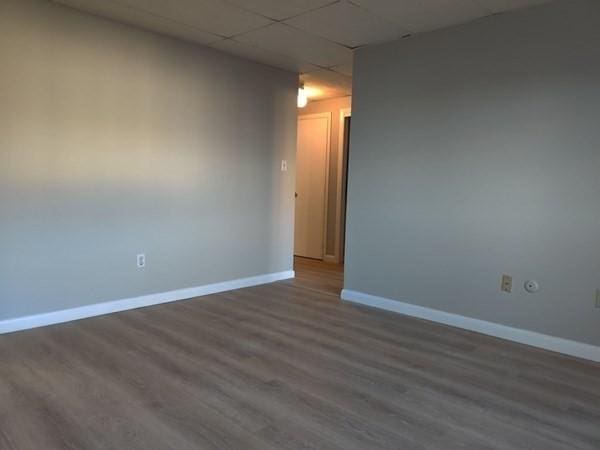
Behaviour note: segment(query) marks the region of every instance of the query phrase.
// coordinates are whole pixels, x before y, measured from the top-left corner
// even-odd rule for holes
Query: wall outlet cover
[[[501,291],[503,292],[510,293],[512,292],[512,282],[513,284],[512,276],[504,274],[505,275],[502,275],[501,287]]]

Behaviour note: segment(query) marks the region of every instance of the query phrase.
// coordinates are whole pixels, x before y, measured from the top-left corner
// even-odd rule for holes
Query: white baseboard
[[[342,299],[351,302],[365,305],[452,326],[540,348],[593,361],[600,362],[600,347],[584,343],[556,337],[477,319],[467,317],[385,298],[371,295],[351,290],[344,289],[341,295]]]
[[[100,303],[62,310],[4,320],[0,321],[0,334],[2,334],[87,318],[122,311],[166,303],[222,292],[274,282],[295,277],[294,271],[285,271],[216,283],[197,287],[183,289]]]

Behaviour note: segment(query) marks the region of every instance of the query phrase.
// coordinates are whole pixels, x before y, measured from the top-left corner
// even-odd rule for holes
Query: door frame
[[[339,113],[338,144],[338,159],[337,163],[338,167],[336,185],[336,189],[337,193],[336,202],[334,255],[328,255],[327,259],[338,264],[342,262],[342,233],[344,233],[345,224],[342,223],[346,204],[344,180],[347,184],[346,164],[348,156],[346,150],[348,148],[345,137],[345,119],[351,116],[351,108],[342,108]]]
[[[326,260],[327,257],[326,252],[328,219],[327,214],[328,210],[329,188],[329,175],[331,160],[330,152],[331,140],[331,128],[332,116],[331,112],[322,112],[324,113],[302,114],[298,114],[298,121],[303,120],[326,118],[327,120],[327,139],[326,146],[325,169],[324,203],[322,230],[321,229],[322,237],[322,259]],[[296,148],[296,154],[298,150],[298,145]],[[296,173],[296,179],[298,178],[298,174]]]

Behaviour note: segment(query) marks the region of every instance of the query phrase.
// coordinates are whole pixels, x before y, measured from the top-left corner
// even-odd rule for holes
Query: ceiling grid
[[[543,3],[548,0],[169,0],[49,0],[147,30],[204,45],[244,58],[301,74],[302,79],[312,90],[314,98],[332,98],[351,94],[353,52],[356,48],[395,40],[405,36],[444,28],[502,12]]]

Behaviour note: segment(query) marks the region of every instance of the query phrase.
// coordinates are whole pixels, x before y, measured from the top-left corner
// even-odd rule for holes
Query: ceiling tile
[[[409,32],[397,24],[386,20],[362,8],[345,1],[341,1],[332,5],[312,11],[289,20],[285,23],[312,33],[349,47],[358,47],[364,45],[398,39]]]
[[[351,0],[355,3],[369,10],[397,23],[412,32],[424,32],[466,22],[489,14],[489,12],[474,0]]]
[[[262,63],[271,66],[295,72],[304,73],[319,70],[319,68],[310,64],[268,51],[256,46],[231,39],[227,39],[213,43],[210,47],[244,58]]]
[[[148,30],[172,36],[181,39],[201,44],[208,44],[216,41],[222,39],[221,37],[173,20],[167,19],[107,0],[54,0],[54,1],[83,11]]]
[[[344,75],[351,76],[353,75],[353,64],[354,63],[351,62],[347,63],[336,66],[331,67],[330,69],[336,72]]]
[[[324,67],[328,67],[345,63],[352,59],[352,51],[345,47],[334,43],[319,37],[286,25],[277,23],[236,37],[236,40],[255,45],[269,51],[289,56],[291,58],[308,62],[312,64]]]
[[[228,37],[267,25],[273,22],[266,18],[242,9],[221,0],[172,0],[168,1],[162,0],[108,0],[135,8],[164,18],[168,18],[200,29],[210,33]]]
[[[550,0],[476,0],[482,7],[486,8],[489,12],[494,13],[498,13],[510,10],[526,7],[538,5],[548,2]]]
[[[329,4],[337,2],[339,0],[229,0],[229,2],[246,9],[276,20],[283,20]]]
[[[309,93],[309,99],[314,100],[318,100],[328,98],[347,96],[352,94],[352,78],[326,69],[301,75],[301,80],[305,85]]]

